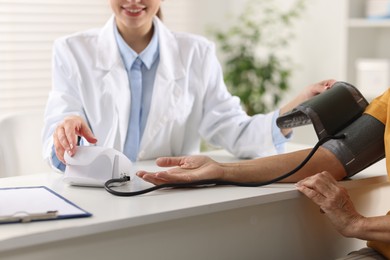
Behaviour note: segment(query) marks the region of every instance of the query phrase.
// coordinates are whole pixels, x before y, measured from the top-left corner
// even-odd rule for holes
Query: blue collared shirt
[[[123,61],[129,77],[130,70],[135,60],[138,58],[142,61],[143,65],[141,69],[142,75],[142,90],[141,113],[140,137],[141,139],[145,128],[150,108],[154,82],[156,75],[157,69],[159,62],[159,43],[157,29],[157,23],[154,23],[154,33],[152,37],[151,41],[147,47],[139,54],[130,48],[121,36],[116,26],[114,32],[117,44]]]
[[[274,114],[272,120],[272,134],[273,142],[277,151],[277,153],[282,153],[285,151],[285,147],[284,145],[287,141],[291,139],[292,133],[290,133],[286,136],[284,136],[281,132],[280,128],[277,126],[276,121],[276,120],[280,113],[280,110],[276,110]]]

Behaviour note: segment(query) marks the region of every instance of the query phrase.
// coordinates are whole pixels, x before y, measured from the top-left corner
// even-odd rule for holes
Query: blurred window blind
[[[51,86],[51,54],[53,40],[61,36],[85,29],[102,26],[112,13],[107,0],[68,0],[64,1],[56,0],[0,0],[0,115],[3,114],[34,109],[44,109]]]
[[[112,13],[107,0],[68,0],[64,1],[56,0],[0,0],[0,115],[8,113],[44,108],[51,88],[51,66],[52,44],[55,39],[61,36],[91,28],[103,26]],[[189,15],[194,8],[193,0],[170,0],[162,2],[164,22],[171,30],[191,31],[191,19]]]

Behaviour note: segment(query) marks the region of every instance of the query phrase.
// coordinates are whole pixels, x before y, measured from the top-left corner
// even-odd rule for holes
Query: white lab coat
[[[226,149],[238,157],[258,157],[277,153],[272,138],[272,113],[250,117],[241,108],[239,98],[231,96],[223,81],[223,74],[212,43],[202,37],[184,33],[175,33],[170,31],[156,18],[158,24],[160,59],[156,75],[149,115],[140,145],[138,160],[152,159],[162,156],[175,156],[199,153],[201,137],[212,144]],[[52,135],[57,125],[68,115],[80,115],[87,121],[98,141],[97,145],[110,147],[123,151],[129,121],[130,95],[129,80],[114,37],[114,18],[112,17],[103,28],[79,33],[56,40],[53,51],[53,87],[50,93],[45,113],[45,124],[43,132],[43,154],[46,159],[50,158],[53,144]]]

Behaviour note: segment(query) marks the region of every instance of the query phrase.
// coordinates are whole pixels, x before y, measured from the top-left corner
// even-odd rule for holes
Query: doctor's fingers
[[[56,152],[58,149],[58,152],[63,152],[60,150],[66,151],[71,156],[73,155],[75,150],[74,151],[77,141],[77,136],[74,129],[72,130],[74,131],[69,131],[69,127],[65,128],[65,124],[60,124],[56,129],[53,135],[55,148],[56,148]]]
[[[84,120],[81,120],[79,128],[76,128],[76,134],[83,137],[90,143],[95,143],[98,141],[92,132],[92,131]]]
[[[320,85],[331,88],[333,85],[333,84],[337,82],[337,80],[333,79],[326,79],[328,80],[324,80],[318,83]]]
[[[53,139],[54,147],[56,156],[61,162],[65,164],[66,163],[64,159],[64,154],[65,150],[62,146],[58,141],[58,139],[54,138]]]
[[[84,137],[88,142],[92,143],[96,143],[98,141],[97,140],[93,134],[87,123],[86,123],[82,117],[78,116],[67,116],[69,117],[65,117],[63,121],[59,126],[60,127],[62,126],[63,128],[69,144],[69,150],[67,149],[71,154],[70,153],[71,157],[76,151],[77,141],[77,137],[80,136]],[[62,144],[66,145],[66,142]]]
[[[311,97],[319,94],[331,88],[336,81],[337,80],[331,79],[327,79],[329,80],[325,80],[312,85],[308,87],[308,92],[309,90],[308,96]]]
[[[61,144],[60,139],[58,136],[59,132],[60,132],[59,128],[57,128],[53,135],[53,143],[55,152],[57,157],[62,163],[66,164],[65,160],[64,159],[64,154],[66,151],[65,147]],[[62,135],[60,134],[60,136],[64,136]]]

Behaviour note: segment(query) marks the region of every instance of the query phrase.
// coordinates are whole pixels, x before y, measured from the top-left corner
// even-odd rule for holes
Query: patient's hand
[[[319,206],[323,213],[325,213],[337,230],[339,232],[344,236],[359,237],[355,234],[360,232],[359,225],[365,221],[365,218],[357,212],[349,195],[346,189],[338,184],[334,177],[328,172],[325,171],[304,179],[296,184],[297,189]],[[361,238],[365,240],[370,238]]]
[[[167,183],[185,183],[197,181],[201,180],[214,179],[221,179],[224,174],[223,166],[219,163],[206,156],[186,156],[184,157],[161,157],[156,160],[156,164],[161,167],[175,167],[164,171],[154,172],[138,171],[137,176],[148,182],[152,183],[156,185]]]

